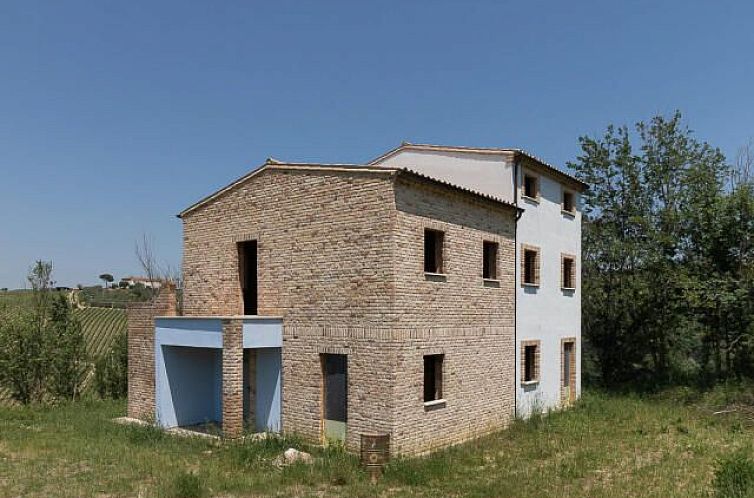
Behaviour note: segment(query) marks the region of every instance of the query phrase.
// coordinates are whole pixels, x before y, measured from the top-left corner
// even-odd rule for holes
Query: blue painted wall
[[[220,422],[222,418],[221,402],[222,370],[221,350],[217,349],[162,345],[162,356],[164,361],[165,387],[166,393],[160,405],[159,419],[162,426],[183,426],[209,422]]]
[[[242,327],[243,331],[243,348],[278,348],[282,347],[282,320],[278,319],[254,319],[250,320],[245,320]]]
[[[281,348],[266,348],[256,350],[256,396],[255,403],[256,431],[260,432],[265,431],[279,432],[281,428],[281,368]]]
[[[189,425],[211,421],[222,422],[222,322],[220,318],[157,318],[155,331],[156,415],[157,423],[164,427]],[[243,322],[243,344],[245,349],[253,349],[249,354],[257,354],[256,375],[256,425],[262,430],[281,430],[281,372],[282,321],[278,319],[250,319]]]

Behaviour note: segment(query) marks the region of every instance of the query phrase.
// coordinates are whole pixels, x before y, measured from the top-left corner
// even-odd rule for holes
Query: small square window
[[[443,381],[443,366],[444,354],[424,355],[424,402],[429,402],[442,399],[443,395],[443,391],[442,387]]]
[[[431,229],[425,229],[424,236],[424,271],[428,273],[435,273],[439,274],[443,273],[443,251],[444,233],[440,231]]]
[[[483,279],[497,279],[497,270],[498,248],[498,243],[487,241],[483,241]]]
[[[538,249],[530,248],[523,248],[522,269],[522,283],[528,285],[539,285],[539,253]]]
[[[539,345],[538,341],[530,341],[522,343],[521,374],[522,382],[527,383],[535,382],[539,381]]]
[[[538,199],[539,197],[538,179],[536,176],[528,174],[524,174],[523,185],[523,196],[533,199]]]
[[[570,213],[575,213],[576,209],[575,204],[575,196],[573,192],[563,190],[563,196],[562,207],[563,211]]]
[[[562,255],[562,287],[565,289],[574,289],[576,285],[575,258],[571,256]]]

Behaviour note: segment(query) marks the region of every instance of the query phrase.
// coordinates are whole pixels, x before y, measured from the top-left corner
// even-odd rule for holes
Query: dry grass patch
[[[113,424],[111,419],[124,414],[123,402],[89,401],[55,407],[26,407],[0,408],[0,496],[120,496],[167,497],[185,495],[213,497],[272,496],[389,496],[513,496],[518,497],[715,496],[715,481],[734,489],[748,486],[747,476],[739,477],[752,453],[754,431],[744,409],[713,415],[734,405],[750,406],[745,399],[749,387],[727,387],[704,393],[672,392],[650,397],[607,395],[590,392],[573,410],[513,423],[510,429],[423,458],[393,460],[380,484],[374,487],[354,456],[340,451],[310,447],[295,438],[275,438],[219,445],[209,440],[171,437],[153,428]],[[314,453],[315,464],[277,468],[272,461],[290,445]],[[730,454],[743,455],[736,464],[722,464]]]

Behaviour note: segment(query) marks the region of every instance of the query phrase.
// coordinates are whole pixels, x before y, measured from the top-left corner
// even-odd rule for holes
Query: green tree
[[[99,275],[99,277],[98,278],[104,282],[104,287],[107,288],[109,283],[110,284],[111,283],[115,280],[114,279],[113,275],[106,273]]]
[[[46,373],[44,349],[44,339],[35,326],[35,319],[31,312],[22,308],[6,308],[0,311],[0,344],[4,345],[0,349],[0,383],[7,388],[14,399],[24,404],[43,399]]]
[[[731,171],[721,151],[697,140],[677,112],[669,117],[658,116],[635,125],[633,133],[626,127],[609,127],[602,138],[580,137],[582,153],[571,166],[591,188],[585,193],[583,255],[584,286],[583,294],[585,350],[596,366],[594,374],[608,385],[645,380],[653,385],[684,380],[715,363],[717,376],[732,370],[749,342],[747,334],[751,324],[751,286],[743,282],[744,268],[751,269],[751,260],[743,261],[739,240],[751,240],[753,226],[741,220],[749,216],[750,193],[725,188]]]
[[[87,362],[86,343],[80,322],[74,317],[71,306],[67,298],[61,294],[53,302],[49,324],[50,330],[46,347],[48,353],[49,381],[49,391],[58,398],[75,399],[80,395],[79,389],[87,370]]]
[[[28,308],[20,307],[0,309],[0,383],[9,388],[12,396],[21,403],[41,402],[53,398],[75,398],[79,393],[78,388],[85,370],[85,346],[80,324],[73,316],[70,305],[64,295],[60,294],[55,297],[52,291],[52,262],[37,261],[27,276],[33,291],[32,306]]]

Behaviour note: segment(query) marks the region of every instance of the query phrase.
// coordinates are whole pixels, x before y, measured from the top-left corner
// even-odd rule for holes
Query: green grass
[[[754,431],[750,408],[751,386],[728,386],[703,395],[683,390],[650,397],[623,396],[588,393],[578,406],[569,411],[514,424],[510,429],[422,458],[393,460],[380,483],[373,487],[355,457],[340,451],[309,447],[295,438],[219,444],[207,440],[175,438],[150,427],[118,426],[109,420],[124,413],[123,402],[87,401],[55,407],[24,407],[0,408],[0,496],[224,496],[471,496],[475,497],[616,496],[752,496],[754,480],[749,474],[754,456]],[[273,463],[274,458],[290,445],[314,453],[314,465],[299,464],[279,469]],[[737,410],[729,413],[712,414],[725,408]]]

